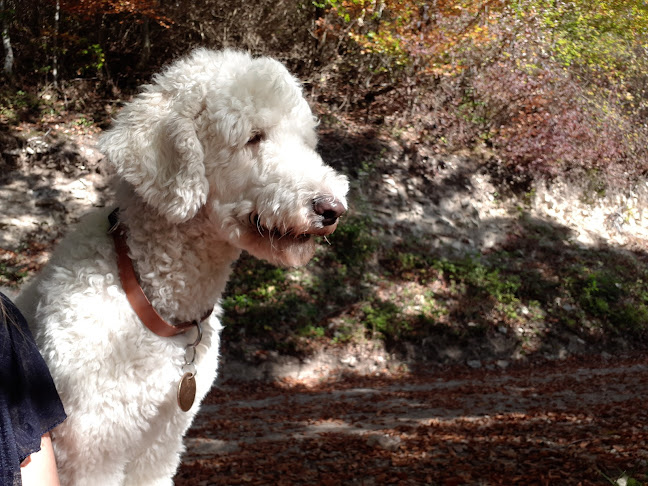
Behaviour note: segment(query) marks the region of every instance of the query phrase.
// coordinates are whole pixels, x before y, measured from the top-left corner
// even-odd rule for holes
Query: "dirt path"
[[[296,382],[268,384],[226,384],[213,388],[186,440],[188,450],[175,485],[248,484],[413,484],[549,484],[613,484],[624,476],[648,485],[648,357],[617,359],[577,359],[499,371],[460,368],[398,377],[354,378],[316,385]]]

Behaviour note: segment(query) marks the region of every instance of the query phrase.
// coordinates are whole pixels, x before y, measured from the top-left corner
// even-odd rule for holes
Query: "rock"
[[[401,443],[400,437],[381,434],[373,434],[368,437],[367,441],[367,445],[371,447],[377,447],[393,452],[397,451],[400,447]]]
[[[480,360],[469,360],[467,363],[468,366],[474,369],[478,369],[482,367],[482,364]]]
[[[463,356],[464,352],[462,348],[458,346],[449,346],[439,352],[439,355],[442,357],[447,358],[453,361],[459,361]]]

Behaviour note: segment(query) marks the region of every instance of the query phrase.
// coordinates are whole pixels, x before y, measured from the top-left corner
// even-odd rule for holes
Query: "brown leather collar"
[[[169,324],[157,313],[139,285],[132,261],[128,255],[128,248],[126,240],[126,230],[120,222],[117,208],[108,217],[110,225],[108,233],[112,234],[116,250],[120,278],[123,289],[131,306],[142,322],[150,330],[161,337],[171,337],[185,332],[198,325],[197,321],[188,321],[173,325]],[[201,317],[200,322],[208,318],[213,311],[213,307]]]

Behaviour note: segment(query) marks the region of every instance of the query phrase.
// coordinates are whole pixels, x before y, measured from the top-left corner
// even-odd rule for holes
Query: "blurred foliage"
[[[648,172],[648,92],[648,4],[635,0],[514,0],[322,0],[293,2],[261,0],[252,4],[237,0],[225,4],[211,0],[203,2],[144,0],[89,0],[82,2],[67,0],[20,0],[6,0],[3,14],[14,46],[16,85],[42,86],[55,80],[55,69],[63,90],[70,80],[95,80],[97,95],[109,100],[133,91],[165,62],[197,45],[217,47],[232,46],[280,58],[302,79],[325,115],[350,117],[377,126],[388,126],[392,134],[414,126],[417,136],[407,144],[424,144],[439,152],[483,145],[492,150],[498,163],[514,176],[546,177],[567,173],[577,177],[594,169],[615,183]]]
[[[113,15],[120,15],[126,17],[133,17],[136,22],[140,22],[145,18],[150,18],[154,20],[162,27],[169,27],[169,20],[163,13],[159,0],[85,0],[81,1],[75,0],[49,0],[49,3],[58,3],[61,9],[69,15],[77,17],[83,20],[90,20],[98,16]]]
[[[648,7],[645,3],[623,0],[609,2],[525,0],[510,2],[481,0],[459,1],[386,0],[381,2],[360,0],[331,0],[324,3],[337,17],[323,17],[320,23],[339,38],[356,45],[357,56],[365,58],[365,81],[385,75],[380,82],[395,86],[403,110],[387,110],[393,124],[417,122],[421,129],[420,142],[455,148],[484,143],[493,148],[504,165],[513,171],[551,177],[561,173],[602,169],[605,174],[618,181],[648,171],[646,116],[648,112],[647,81]],[[362,60],[353,59],[357,66],[362,66]]]

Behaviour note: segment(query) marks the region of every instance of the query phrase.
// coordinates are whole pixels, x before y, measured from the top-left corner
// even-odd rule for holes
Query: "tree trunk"
[[[5,0],[0,0],[0,13],[2,20],[2,43],[4,51],[4,55],[3,72],[7,77],[11,77],[13,74],[13,69],[14,59],[9,30],[8,10],[5,10]]]
[[[140,58],[138,63],[140,68],[144,67],[148,64],[150,57],[151,51],[151,47],[149,17],[145,15],[142,26],[143,30],[142,49]]]
[[[53,83],[55,88],[58,88],[58,42],[59,30],[60,8],[60,1],[56,0],[54,20],[54,28],[53,51],[53,69],[52,67]]]

